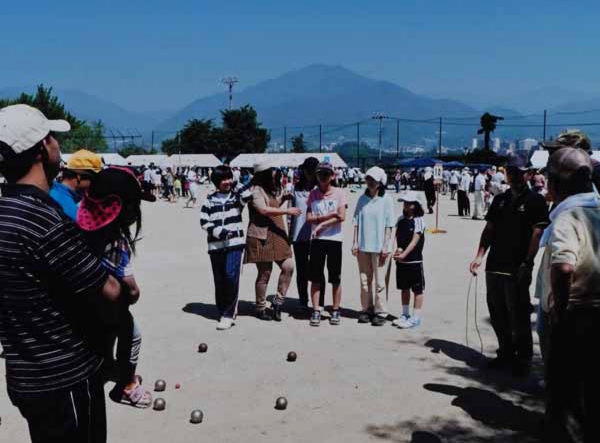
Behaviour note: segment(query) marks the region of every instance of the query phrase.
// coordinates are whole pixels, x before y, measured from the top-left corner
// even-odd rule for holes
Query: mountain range
[[[442,131],[444,143],[451,146],[467,146],[477,131],[478,116],[485,110],[508,118],[503,124],[514,127],[499,127],[495,136],[507,139],[541,135],[541,129],[530,126],[542,123],[541,115],[525,115],[537,110],[550,108],[549,123],[587,123],[600,121],[600,111],[577,114],[571,112],[600,109],[600,99],[561,88],[547,88],[499,101],[497,106],[491,105],[483,109],[460,100],[448,98],[433,98],[415,93],[391,82],[367,78],[341,66],[314,64],[234,92],[234,106],[250,104],[257,110],[259,118],[264,127],[272,128],[272,140],[283,142],[283,126],[289,127],[288,136],[296,131],[310,132],[309,139],[316,136],[319,124],[325,125],[323,131],[327,136],[323,143],[352,139],[355,128],[335,129],[334,125],[341,125],[360,121],[364,122],[361,136],[371,139],[377,136],[377,122],[371,119],[377,113],[412,120],[432,120],[427,122],[400,121],[400,139],[402,144],[436,144],[438,135],[437,117],[444,116],[445,122]],[[228,98],[226,93],[212,95],[194,100],[180,110],[170,111],[132,112],[114,103],[86,93],[56,87],[55,92],[71,112],[88,121],[102,120],[107,128],[127,133],[143,133],[147,142],[151,131],[177,131],[191,118],[205,118],[219,120],[220,111],[227,106]],[[395,122],[385,120],[384,146],[393,145],[396,139]],[[33,92],[35,87],[19,88],[0,88],[0,97],[15,97],[22,91]],[[600,135],[600,129],[592,131]]]

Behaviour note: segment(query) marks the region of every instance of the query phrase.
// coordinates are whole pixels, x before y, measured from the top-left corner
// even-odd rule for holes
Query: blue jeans
[[[242,251],[240,248],[235,250],[221,251],[210,252],[210,257],[212,268],[215,287],[215,297],[217,309],[220,317],[234,318],[236,314],[238,301]]]

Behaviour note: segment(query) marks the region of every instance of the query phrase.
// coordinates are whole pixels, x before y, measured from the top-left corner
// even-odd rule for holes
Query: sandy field
[[[135,263],[136,275],[142,289],[142,299],[132,310],[142,329],[143,340],[139,372],[150,389],[158,377],[167,380],[167,391],[152,396],[165,398],[168,407],[161,412],[118,405],[107,400],[109,441],[134,443],[241,442],[407,442],[418,443],[461,442],[535,442],[543,409],[536,374],[522,381],[480,369],[483,360],[474,320],[475,295],[473,281],[468,334],[470,347],[466,346],[466,297],[470,279],[467,269],[484,223],[457,217],[456,203],[444,195],[440,205],[440,226],[449,233],[426,236],[425,267],[427,284],[422,326],[414,330],[400,330],[388,325],[378,328],[357,323],[356,316],[360,303],[357,260],[351,255],[351,217],[344,224],[343,291],[344,315],[340,326],[330,326],[325,320],[319,328],[310,328],[307,318],[293,318],[297,301],[295,282],[291,287],[282,323],[260,321],[253,316],[255,266],[245,265],[241,279],[240,312],[235,328],[221,333],[215,329],[214,287],[204,233],[199,226],[199,209],[183,209],[183,201],[173,204],[162,202],[144,206],[144,234]],[[0,390],[0,443],[29,442],[26,423],[7,398],[5,384]],[[486,357],[493,356],[496,347],[485,304],[485,285],[483,275],[478,284],[478,319]],[[389,304],[392,315],[401,313],[400,295],[393,276]],[[205,421],[197,425],[189,424],[190,410],[202,409]],[[274,410],[275,399],[283,395],[289,400],[287,411]],[[359,194],[349,192],[349,214],[353,212]],[[202,342],[208,343],[208,353],[199,354],[196,347]],[[295,363],[285,361],[289,350],[299,355]],[[425,216],[429,227],[434,226],[434,216]],[[275,272],[268,293],[275,292]],[[0,376],[4,379],[4,364],[0,365]],[[401,203],[396,203],[396,213],[400,215]]]

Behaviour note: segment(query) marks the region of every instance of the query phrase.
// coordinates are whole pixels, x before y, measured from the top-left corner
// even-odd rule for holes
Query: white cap
[[[387,175],[383,169],[379,167],[375,166],[370,168],[370,169],[366,171],[365,176],[371,177],[371,178],[385,186],[387,183]]]
[[[28,150],[33,147],[41,141],[51,132],[68,132],[71,128],[70,124],[64,120],[50,120],[39,110],[30,106],[22,104],[17,104],[0,109],[0,140],[9,146],[15,154],[20,154]]]
[[[263,158],[257,162],[253,165],[254,173],[257,173],[265,171],[269,169],[277,167],[276,162],[267,158]]]
[[[420,192],[414,191],[405,191],[400,194],[398,201],[412,203],[419,203],[423,207],[427,207],[427,201],[426,197],[422,191]]]

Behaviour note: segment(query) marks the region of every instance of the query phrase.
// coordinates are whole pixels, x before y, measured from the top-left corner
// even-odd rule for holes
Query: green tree
[[[66,110],[65,106],[53,93],[53,88],[39,84],[34,95],[23,93],[15,99],[0,99],[0,108],[11,105],[18,104],[26,104],[34,107],[38,109],[49,119],[62,119],[69,122],[71,126],[71,132],[64,134],[55,134],[61,145],[62,152],[72,152],[83,147],[96,151],[103,151],[107,149],[107,144],[103,134],[104,128],[103,123],[99,121],[90,125],[74,116],[73,114]]]
[[[217,151],[219,136],[219,128],[214,128],[212,120],[198,119],[192,119],[184,126],[182,130],[178,131],[175,137],[162,141],[162,151],[170,155],[178,153],[190,154],[214,153]]]
[[[148,150],[142,147],[136,145],[130,144],[117,151],[123,158],[127,158],[131,155],[152,155],[157,154],[156,149],[150,149]]]
[[[218,150],[215,154],[222,158],[231,158],[241,153],[260,153],[265,152],[270,138],[267,130],[263,128],[257,118],[257,113],[252,106],[246,105],[239,109],[221,111],[223,125],[218,134]]]
[[[304,136],[302,132],[299,135],[292,137],[291,142],[292,140],[292,152],[297,153],[302,153],[306,152],[306,144],[304,140]]]

